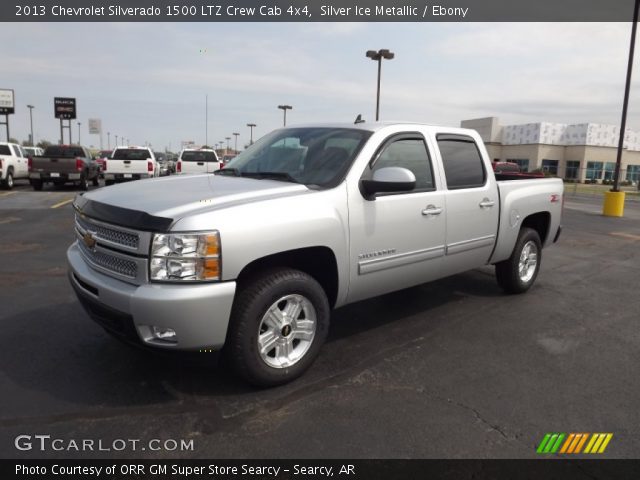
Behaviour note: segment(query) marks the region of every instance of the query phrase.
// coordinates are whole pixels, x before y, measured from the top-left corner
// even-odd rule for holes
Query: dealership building
[[[615,125],[597,124],[593,123],[567,124],[544,122],[515,125],[500,125],[498,117],[462,120],[461,127],[475,129],[483,139],[491,159],[495,161],[517,163],[525,171],[541,170],[571,181],[598,183],[607,183],[613,179],[620,128]],[[621,168],[620,182],[637,185],[640,178],[640,132],[626,128]]]

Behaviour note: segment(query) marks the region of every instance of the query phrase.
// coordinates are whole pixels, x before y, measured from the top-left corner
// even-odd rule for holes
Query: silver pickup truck
[[[67,251],[70,281],[88,314],[109,332],[137,344],[166,349],[189,350],[221,350],[245,379],[256,385],[269,386],[287,382],[302,374],[313,362],[327,336],[332,308],[492,264],[499,284],[508,293],[522,293],[531,287],[539,273],[542,249],[556,241],[560,234],[563,191],[562,180],[519,176],[509,180],[497,180],[482,142],[476,131],[414,124],[360,124],[354,125],[323,125],[288,127],[269,133],[214,174],[158,178],[105,188],[75,197],[75,241]]]

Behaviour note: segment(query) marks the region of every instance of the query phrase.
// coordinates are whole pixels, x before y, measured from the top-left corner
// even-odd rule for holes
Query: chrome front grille
[[[109,271],[128,277],[136,280],[138,273],[137,263],[135,261],[126,259],[106,252],[102,249],[98,250],[88,248],[82,240],[78,240],[78,244],[81,251],[87,260],[91,263]]]
[[[75,219],[76,225],[82,234],[89,230],[97,240],[119,247],[123,247],[134,250],[138,250],[140,243],[140,237],[138,233],[123,230],[101,224],[91,220],[88,220],[76,214]]]

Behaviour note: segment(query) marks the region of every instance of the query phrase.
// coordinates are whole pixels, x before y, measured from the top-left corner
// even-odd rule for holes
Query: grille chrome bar
[[[83,235],[89,231],[98,243],[121,250],[134,253],[140,255],[147,256],[152,234],[148,232],[137,231],[114,225],[104,223],[86,216],[79,214],[75,214],[75,225],[77,230]]]

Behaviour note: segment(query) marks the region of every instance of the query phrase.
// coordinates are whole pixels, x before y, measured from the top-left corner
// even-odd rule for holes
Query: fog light
[[[173,329],[153,326],[151,328],[151,333],[154,339],[160,340],[166,342],[173,343],[177,343],[177,337],[176,333]]]

